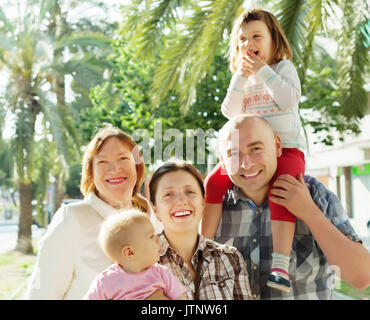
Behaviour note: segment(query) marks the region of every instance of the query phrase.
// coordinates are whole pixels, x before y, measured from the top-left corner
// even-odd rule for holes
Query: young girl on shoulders
[[[283,147],[282,156],[278,158],[278,165],[275,175],[271,181],[270,188],[278,176],[282,174],[289,174],[296,178],[298,173],[304,174],[305,169],[304,148],[304,139],[298,109],[298,105],[301,94],[300,81],[296,70],[291,61],[292,57],[292,50],[280,25],[275,17],[270,13],[260,9],[253,9],[242,13],[235,22],[231,36],[230,45],[230,68],[233,74],[226,96],[221,106],[222,112],[228,119],[244,113],[259,115],[267,120],[281,140]],[[268,286],[285,291],[290,291],[290,285],[288,269],[290,255],[295,228],[295,217],[284,207],[269,201],[271,213],[271,224],[273,243],[272,267],[269,279]],[[233,185],[222,165],[222,160],[210,173],[205,180],[206,196],[206,206],[205,215],[202,222],[202,234],[213,239],[222,215],[222,204],[224,195]],[[258,176],[264,168],[260,168],[249,159],[239,159],[238,165],[245,169],[244,179],[258,182]]]

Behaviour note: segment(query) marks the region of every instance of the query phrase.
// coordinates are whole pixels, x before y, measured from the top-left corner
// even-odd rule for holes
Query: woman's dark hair
[[[195,167],[191,164],[183,160],[171,159],[156,170],[152,176],[149,183],[150,199],[153,204],[155,204],[155,198],[159,181],[165,174],[182,170],[191,174],[197,181],[201,190],[203,198],[205,194],[203,180],[200,174]]]

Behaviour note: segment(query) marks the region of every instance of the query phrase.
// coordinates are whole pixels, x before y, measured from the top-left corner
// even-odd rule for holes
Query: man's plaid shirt
[[[198,245],[195,253],[192,259],[192,263],[195,270],[197,269],[199,256],[198,251],[202,252],[202,261],[200,273],[199,300],[248,300],[252,299],[245,262],[242,256],[236,248],[218,243],[199,235]],[[163,232],[160,236],[161,248],[162,253],[160,258],[159,263],[169,268],[177,277],[188,290],[186,294],[189,300],[194,300],[195,283],[183,258],[176,253],[170,246]]]
[[[235,246],[242,254],[246,262],[253,299],[331,299],[334,286],[334,274],[331,270],[325,256],[313,237],[308,228],[302,220],[297,220],[290,261],[289,271],[293,289],[288,294],[271,288],[266,285],[271,267],[272,241],[270,211],[267,199],[259,208],[249,199],[242,194],[239,187],[235,186],[225,196],[223,207],[223,214],[215,237],[215,241]],[[342,233],[354,241],[361,241],[352,227],[346,214],[338,198],[321,183],[313,177],[305,176],[304,178],[314,201],[331,223],[337,227]]]

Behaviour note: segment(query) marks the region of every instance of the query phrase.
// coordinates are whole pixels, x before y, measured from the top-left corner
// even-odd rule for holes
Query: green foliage
[[[367,289],[361,290],[356,288],[352,286],[346,282],[342,280],[340,280],[340,286],[339,288],[335,288],[336,291],[345,295],[349,296],[354,299],[365,300],[369,300],[370,298],[370,287],[365,288]]]
[[[314,129],[315,139],[314,143],[322,143],[326,145],[333,145],[336,140],[336,137],[339,132],[339,140],[343,141],[342,135],[347,134],[360,134],[360,129],[356,120],[357,119],[346,117],[343,113],[340,107],[340,92],[335,83],[337,76],[336,62],[327,55],[311,64],[312,67],[306,75],[306,80],[302,87],[304,101],[300,103],[300,107],[302,115],[303,125],[309,125]]]
[[[40,1],[28,0],[15,5],[7,0],[6,4],[17,10],[17,14],[8,17],[3,7],[0,11],[0,71],[4,71],[9,75],[5,80],[5,101],[0,112],[5,114],[4,109],[15,116],[15,135],[12,140],[12,153],[16,164],[18,181],[21,185],[30,186],[34,177],[34,196],[38,201],[38,211],[43,212],[43,199],[51,173],[59,178],[60,183],[64,183],[68,170],[68,165],[80,160],[80,135],[77,131],[75,123],[79,120],[78,113],[72,114],[66,98],[66,75],[75,78],[72,88],[80,89],[77,94],[80,101],[87,101],[89,89],[102,81],[104,72],[108,67],[105,58],[110,50],[110,39],[107,35],[112,30],[109,23],[103,23],[95,18],[90,21],[82,19],[77,23],[70,22],[63,0],[44,0]],[[29,244],[30,214],[31,204],[22,205],[20,228]],[[44,139],[38,147],[34,141],[36,119],[43,119],[42,125],[49,140]],[[24,199],[23,203],[32,201],[31,196],[22,189],[19,198]],[[95,0],[73,1],[75,7],[84,3],[99,3]],[[42,158],[35,154],[41,150],[43,151]],[[95,28],[86,29],[86,26]]]
[[[352,1],[345,0],[342,5],[343,17],[341,21],[343,27],[342,31],[338,37],[339,44],[338,51],[338,84],[340,92],[340,103],[343,109],[343,113],[349,118],[362,118],[367,110],[368,95],[364,87],[365,83],[364,75],[368,74],[370,62],[368,49],[365,44],[366,40],[365,35],[361,30],[361,26],[366,23],[369,10],[369,6],[366,2],[359,0]]]
[[[13,184],[13,172],[14,164],[11,153],[11,148],[9,142],[3,140],[0,135],[0,186],[2,186],[6,188],[11,188]]]
[[[220,106],[224,98],[231,76],[226,67],[227,63],[225,59],[225,46],[220,48],[208,73],[197,87],[199,93],[195,102],[185,115],[180,108],[178,94],[168,95],[156,108],[151,103],[151,98],[149,88],[152,83],[152,75],[157,62],[143,63],[134,59],[135,49],[123,39],[116,41],[113,46],[114,52],[110,59],[114,67],[110,80],[94,89],[90,95],[95,107],[82,113],[82,120],[81,129],[84,133],[84,140],[88,142],[94,129],[103,122],[109,122],[121,128],[131,134],[138,129],[146,129],[152,138],[154,137],[155,123],[159,120],[162,125],[162,132],[175,128],[181,131],[183,135],[183,147],[186,148],[186,130],[201,128],[204,132],[210,129],[219,130],[226,121],[220,110]],[[170,144],[172,140],[168,142],[163,140],[162,151]],[[200,170],[205,171],[206,167],[195,162]],[[154,162],[154,154],[152,153],[150,162]],[[187,152],[184,148],[183,152],[184,158]]]
[[[143,63],[159,51],[160,58],[154,70],[154,80],[151,86],[151,99],[154,105],[161,103],[168,95],[179,96],[179,107],[186,112],[191,104],[196,103],[197,86],[212,66],[212,62],[220,47],[229,36],[232,23],[243,8],[245,1],[233,0],[198,1],[174,2],[170,10],[153,10],[151,6],[154,2],[137,0],[124,11],[123,29],[132,36],[134,42],[138,41],[136,34],[141,34],[139,42],[141,48],[152,48],[140,57]],[[314,53],[315,36],[319,35],[337,39],[339,43],[336,68],[340,71],[332,74],[336,77],[330,79],[336,84],[331,87],[340,89],[332,95],[339,95],[335,102],[340,104],[333,109],[330,103],[325,110],[325,116],[328,122],[325,129],[318,121],[305,122],[315,127],[321,133],[330,128],[342,133],[347,130],[358,134],[357,121],[365,115],[368,101],[364,86],[369,64],[368,39],[368,2],[360,0],[338,0],[334,1],[322,0],[276,0],[272,1],[257,1],[263,8],[274,13],[282,25],[293,51],[293,61],[296,66],[302,85],[307,81],[317,81],[310,76],[306,76],[306,71],[315,69],[310,64]],[[150,38],[144,30],[151,30],[162,35],[161,40]],[[330,137],[326,138],[322,135],[322,143],[332,143]],[[317,96],[306,94],[315,100],[324,93],[319,90]],[[181,12],[179,17],[174,19],[172,11]],[[348,120],[351,124],[342,126],[341,122]],[[316,104],[310,104],[311,110],[316,110]],[[317,87],[313,84],[307,84],[307,88]],[[162,39],[164,34],[168,35],[166,40]],[[167,21],[161,25],[158,21]],[[158,31],[162,26],[162,32]]]
[[[80,191],[81,171],[81,165],[80,163],[76,163],[70,166],[69,177],[66,183],[66,193],[69,197],[74,199],[81,198],[82,198],[82,195]]]

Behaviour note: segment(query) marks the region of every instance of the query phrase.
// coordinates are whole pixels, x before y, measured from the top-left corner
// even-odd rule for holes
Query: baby
[[[102,226],[99,236],[99,241],[106,255],[115,263],[95,277],[84,299],[92,300],[143,300],[147,298],[157,290],[163,290],[164,295],[172,299],[186,299],[185,293],[187,290],[173,274],[169,269],[157,263],[160,255],[160,247],[157,236],[154,233],[154,229],[147,215],[136,209],[130,209],[114,215],[105,221]]]

